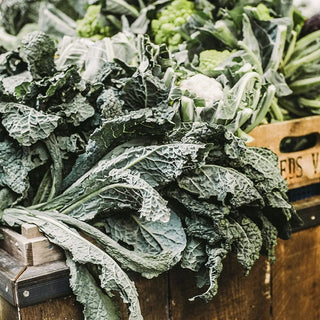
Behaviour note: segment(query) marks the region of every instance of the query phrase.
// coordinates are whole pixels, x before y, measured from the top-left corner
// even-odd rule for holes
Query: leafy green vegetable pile
[[[217,294],[219,276],[223,268],[223,260],[233,252],[247,274],[261,253],[274,262],[274,248],[278,238],[289,239],[294,226],[301,222],[287,197],[287,187],[279,172],[277,156],[267,149],[248,147],[240,137],[266,118],[270,119],[281,112],[278,102],[282,105],[310,98],[302,88],[306,78],[316,85],[316,75],[311,65],[297,63],[306,52],[299,49],[305,43],[313,60],[316,55],[313,51],[317,45],[315,33],[294,42],[290,39],[298,36],[303,19],[288,1],[251,1],[248,7],[244,1],[191,1],[183,0],[130,3],[122,0],[91,2],[86,14],[87,1],[29,2],[14,0],[2,0],[0,4],[2,19],[0,66],[0,200],[1,224],[15,228],[26,222],[35,224],[51,241],[64,249],[71,276],[70,284],[78,300],[83,304],[86,319],[119,319],[119,312],[111,293],[117,290],[128,307],[130,320],[142,319],[136,288],[125,271],[132,270],[147,278],[156,277],[177,264],[194,271],[198,285],[204,291],[195,297],[207,301]],[[292,89],[298,86],[294,99],[287,84],[287,78]],[[181,6],[187,10],[177,12]]]

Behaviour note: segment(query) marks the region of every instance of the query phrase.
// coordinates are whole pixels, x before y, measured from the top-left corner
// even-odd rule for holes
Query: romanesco
[[[110,88],[103,91],[99,96],[96,101],[96,105],[100,108],[101,112],[102,118],[106,119],[110,119],[115,118],[123,114],[122,110],[122,106],[123,104],[121,100],[119,98],[115,90],[114,90]]]
[[[200,53],[199,58],[199,66],[198,68],[200,72],[208,76],[212,76],[213,71],[215,68],[217,66],[226,59],[233,53],[227,50],[222,51],[214,50],[205,50]]]
[[[89,6],[85,15],[83,19],[77,20],[77,25],[76,29],[79,36],[85,38],[90,38],[94,40],[99,40],[112,35],[112,29],[110,25],[106,25],[100,15],[101,5],[92,5]]]
[[[181,35],[177,29],[184,24],[187,20],[190,15],[195,12],[195,3],[187,0],[174,0],[166,7],[161,11],[157,14],[157,19],[152,20],[151,24],[151,28],[154,36],[154,41],[156,44],[160,44],[164,43],[168,45],[169,49],[172,50],[176,49],[183,40]]]

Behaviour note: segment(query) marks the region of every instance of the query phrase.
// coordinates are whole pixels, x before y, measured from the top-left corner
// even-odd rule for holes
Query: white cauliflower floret
[[[204,99],[207,107],[211,107],[213,103],[222,99],[224,95],[222,86],[218,81],[205,75],[201,74],[197,74],[185,80],[181,81],[180,88],[182,92],[187,91],[194,95],[198,98]]]

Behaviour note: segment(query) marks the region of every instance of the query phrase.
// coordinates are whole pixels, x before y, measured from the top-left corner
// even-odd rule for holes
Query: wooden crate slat
[[[71,291],[69,284],[69,270],[64,261],[56,261],[43,264],[40,266],[29,266],[16,282],[17,302],[20,308],[40,303],[50,299],[69,295]]]
[[[316,226],[320,224],[320,196],[313,196],[315,197],[311,197],[304,199],[296,201],[293,204],[297,211],[300,217],[303,221],[303,225],[295,228],[293,231],[296,232]]]
[[[21,235],[28,239],[37,238],[37,237],[41,237],[42,235],[39,231],[38,227],[32,224],[25,223],[21,225]]]
[[[39,304],[23,308],[20,309],[20,320],[83,320],[84,318],[82,313],[81,308],[72,295],[67,297],[52,299]]]
[[[25,265],[10,255],[4,250],[0,248],[0,296],[4,297],[7,301],[13,305],[16,305],[15,284],[16,280],[19,276],[25,269]]]
[[[139,295],[139,299],[141,310],[144,320],[169,320],[169,303],[168,280],[168,273],[165,273],[156,278],[150,279],[146,279],[136,274],[131,274],[130,272],[129,276],[135,283]],[[121,309],[121,320],[128,320],[127,310],[126,306],[122,304]]]
[[[202,291],[196,288],[194,277],[194,273],[180,268],[175,268],[170,274],[171,316],[171,320],[231,320],[239,319],[240,320],[270,320],[270,309],[271,305],[270,290],[270,281],[269,264],[266,259],[262,258],[256,263],[247,277],[244,276],[243,270],[234,257],[231,257],[224,262],[224,269],[219,282],[218,294],[209,304],[199,300],[192,302],[186,300]]]
[[[29,240],[25,238],[25,237],[18,233],[13,230],[6,228],[2,228],[2,233],[4,237],[4,239],[2,242],[2,248],[5,250],[12,256],[19,260],[26,265],[31,265],[32,263],[32,248]]]
[[[64,258],[64,254],[62,250],[58,247],[50,243],[46,237],[45,237],[39,232],[37,227],[29,224],[23,224],[21,228],[21,234],[11,229],[5,228],[1,228],[4,236],[4,240],[2,241],[1,245],[6,251],[26,265],[40,265],[47,262],[53,261],[60,260]]]
[[[11,304],[4,298],[0,296],[0,319],[3,320],[22,320],[20,319],[19,318],[18,309]]]
[[[279,158],[279,166],[281,174],[287,181],[289,189],[292,189],[320,182],[320,137],[319,133],[320,123],[320,116],[313,116],[287,121],[263,125],[257,127],[248,134],[255,139],[247,144],[250,146],[265,147],[275,152]],[[307,135],[313,133],[318,133],[316,144],[312,147],[305,150],[287,153],[282,153],[280,150],[280,144],[282,139],[286,137],[297,137]]]
[[[272,285],[272,303],[273,319],[289,320],[296,319],[301,319],[316,320],[320,319],[320,274],[319,270],[320,262],[320,226],[295,233],[289,241],[279,240],[276,250],[277,262],[271,267]]]

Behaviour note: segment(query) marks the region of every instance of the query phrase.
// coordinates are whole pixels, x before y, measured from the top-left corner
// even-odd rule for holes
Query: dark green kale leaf
[[[236,251],[238,261],[245,269],[247,275],[255,262],[259,257],[260,252],[262,245],[262,239],[261,232],[258,227],[253,221],[246,217],[234,222],[237,226],[237,228],[240,232],[240,236],[238,240],[234,244]]]
[[[36,22],[38,18],[39,1],[30,0],[4,0],[0,2],[0,8],[2,24],[5,30],[10,34],[15,35],[21,30],[24,25],[29,23]]]
[[[79,93],[72,100],[68,102],[62,103],[58,105],[51,105],[47,110],[48,113],[57,115],[63,119],[65,123],[69,123],[76,127],[80,126],[81,123],[94,116],[95,110],[89,103],[86,98]]]
[[[205,265],[206,269],[205,274],[206,272],[206,279],[209,279],[209,286],[207,290],[203,293],[189,299],[190,301],[194,301],[196,298],[200,298],[207,302],[211,300],[217,294],[218,290],[218,279],[223,269],[223,265],[222,262],[226,257],[228,253],[228,248],[221,242],[220,246],[214,247],[206,246],[206,252],[208,259]]]
[[[2,213],[4,209],[8,208],[14,204],[15,204],[17,199],[17,195],[10,189],[6,187],[0,187],[0,218],[2,215]],[[1,235],[0,233],[0,237],[1,239]],[[1,169],[0,171],[1,173]]]
[[[122,87],[121,90],[120,97],[124,102],[124,108],[128,110],[137,110],[145,108],[151,108],[160,105],[167,105],[169,97],[169,90],[163,81],[156,77],[149,71],[142,73],[138,71],[131,78],[121,79],[121,83]]]
[[[234,169],[215,165],[204,165],[197,169],[191,173],[183,175],[178,178],[179,187],[186,190],[191,193],[196,195],[200,198],[205,199],[209,199],[212,197],[225,204],[229,204],[237,208],[243,206],[263,206],[264,204],[263,199],[255,187],[253,182],[244,175]]]
[[[207,260],[207,256],[205,248],[205,244],[203,240],[189,236],[188,236],[187,240],[187,244],[185,249],[183,252],[181,260],[181,267],[184,268],[189,269],[193,271],[198,272],[204,265]]]
[[[193,196],[179,188],[170,188],[166,194],[169,199],[173,199],[185,208],[190,214],[195,215],[201,217],[207,217],[217,224],[222,220],[228,215],[229,215],[232,210],[228,205],[224,205],[220,202],[210,203],[206,201],[201,201],[193,197]]]
[[[1,102],[0,105],[0,113],[2,116],[2,124],[7,131],[9,135],[18,141],[20,145],[26,146],[30,146],[40,140],[48,138],[53,131],[57,128],[60,118],[59,116],[47,114],[41,111],[38,111],[25,105],[16,103],[5,103]]]
[[[3,141],[0,142],[0,188],[5,186],[9,188],[14,192],[21,195],[26,195],[30,185],[28,177],[28,169],[25,167],[22,150],[16,142],[6,137]]]
[[[55,42],[46,34],[39,31],[35,31],[28,34],[22,39],[21,44],[19,51],[20,56],[28,65],[28,70],[31,72],[33,79],[38,80],[46,76],[51,76],[55,71],[54,55],[56,51]]]
[[[89,138],[85,152],[79,156],[69,175],[64,180],[63,185],[63,189],[69,186],[90,169],[96,163],[116,146],[133,138],[142,137],[153,137],[161,141],[174,126],[175,110],[169,107],[166,108],[155,108],[144,110],[139,110],[120,117],[103,122],[102,126],[96,129]]]
[[[27,70],[27,64],[23,61],[22,60],[17,51],[8,51],[8,52],[2,53],[0,56],[0,74],[5,74],[3,75],[10,76],[15,75]]]
[[[47,76],[39,80],[33,81],[26,81],[15,87],[15,95],[20,102],[46,110],[49,105],[57,105],[63,103],[69,102],[81,91],[85,89],[81,87],[81,78],[75,66],[69,66],[63,70],[55,73],[53,76]]]
[[[65,192],[43,204],[36,205],[35,208],[42,210],[57,210],[60,212],[84,221],[92,220],[100,214],[110,215],[117,211],[132,210],[137,211],[139,216],[151,221],[168,221],[170,216],[170,211],[166,206],[166,202],[155,189],[137,175],[131,174],[129,170],[120,172],[111,167],[105,162],[101,162],[84,177],[83,177],[69,188]]]
[[[72,290],[76,296],[77,301],[81,303],[84,307],[83,313],[87,320],[101,319],[120,320],[120,311],[118,306],[114,302],[111,297],[105,294],[101,288],[97,284],[93,276],[87,268],[82,264],[74,261],[70,255],[71,254],[66,254],[66,263],[70,271],[70,286]]]

